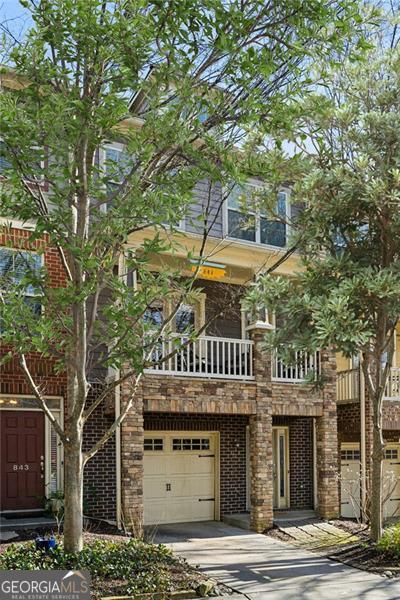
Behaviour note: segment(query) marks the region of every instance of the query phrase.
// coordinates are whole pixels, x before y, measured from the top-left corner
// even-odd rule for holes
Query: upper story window
[[[175,329],[177,333],[185,333],[189,331],[194,329],[195,325],[195,310],[193,306],[186,304],[181,304],[178,309],[175,316]]]
[[[11,168],[11,162],[8,160],[7,155],[5,143],[1,140],[0,141],[0,175],[2,175],[8,170]]]
[[[43,170],[45,166],[45,153],[43,149],[37,146],[32,146],[29,151],[29,156],[25,158],[26,163],[22,162],[25,166],[24,181],[44,184],[44,177]],[[10,154],[4,141],[0,139],[0,176],[6,176],[8,171],[12,168],[12,163],[10,159]],[[19,149],[15,149],[17,155]]]
[[[4,292],[6,296],[21,284],[22,286],[21,292],[23,293],[24,301],[31,306],[33,313],[37,315],[41,315],[41,305],[37,288],[31,283],[23,286],[23,280],[29,272],[37,275],[42,265],[42,261],[41,256],[36,253],[28,251],[0,247],[0,289]]]
[[[131,166],[128,154],[123,144],[114,142],[113,144],[106,144],[102,147],[100,155],[101,157],[101,161],[107,181],[107,185],[110,189],[110,191],[123,182],[127,174],[129,173]]]
[[[288,205],[286,192],[279,192],[276,207],[276,218],[272,218],[259,211],[249,211],[243,212],[243,208],[241,204],[241,198],[245,195],[257,191],[257,186],[249,183],[243,186],[236,185],[231,191],[227,200],[227,233],[229,237],[252,242],[279,247],[285,247],[287,240],[287,226],[286,222]]]

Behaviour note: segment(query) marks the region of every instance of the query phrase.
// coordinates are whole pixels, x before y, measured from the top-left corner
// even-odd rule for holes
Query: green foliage
[[[190,207],[196,200],[195,183],[207,179],[212,187],[245,180],[249,173],[262,175],[262,163],[255,159],[255,140],[282,123],[287,123],[292,110],[286,100],[306,91],[311,82],[308,65],[347,46],[350,37],[360,35],[360,24],[373,17],[373,11],[362,16],[358,1],[326,3],[312,0],[300,6],[297,0],[265,4],[264,0],[252,0],[247,3],[201,0],[168,3],[106,2],[99,0],[56,0],[52,2],[24,3],[34,22],[22,44],[13,45],[8,61],[19,84],[0,94],[1,137],[8,169],[0,190],[0,214],[24,222],[35,222],[29,243],[40,245],[44,234],[62,256],[70,274],[59,288],[52,285],[46,263],[39,273],[28,270],[18,289],[7,290],[0,305],[4,345],[11,345],[19,354],[34,352],[54,359],[56,370],[85,368],[80,380],[97,378],[98,369],[129,367],[137,376],[142,373],[151,350],[165,327],[144,331],[143,316],[148,306],[162,298],[173,307],[193,295],[193,278],[181,277],[191,255],[173,236],[183,218],[190,218]],[[40,295],[42,310],[39,318],[23,302],[24,285],[34,285]],[[204,240],[220,206],[204,206],[203,215],[195,223]],[[165,255],[180,255],[179,262],[162,260],[163,270],[155,274],[152,265]],[[124,155],[105,154],[107,143],[123,144]],[[134,276],[140,284],[135,290],[130,282]],[[353,59],[360,58],[360,51],[355,47]],[[148,344],[143,353],[143,332]],[[121,271],[120,255],[126,255]]]
[[[398,172],[400,161],[400,53],[398,49],[382,54],[370,53],[368,63],[355,65],[348,61],[340,68],[325,74],[324,84],[329,90],[327,95],[311,95],[293,109],[291,136],[297,150],[294,155],[283,150],[288,131],[282,128],[277,136],[279,149],[266,157],[267,164],[271,159],[271,185],[280,185],[285,178],[294,181],[292,203],[304,202],[304,210],[293,224],[292,242],[301,254],[301,265],[295,278],[289,280],[271,275],[262,276],[248,296],[248,304],[265,305],[280,316],[280,328],[270,337],[269,344],[277,348],[286,343],[290,349],[310,349],[332,347],[348,357],[363,352],[365,363],[379,365],[375,372],[379,374],[381,357],[387,356],[390,363],[394,329],[400,318],[400,183]],[[384,386],[379,380],[374,389]]]
[[[135,539],[127,541],[118,541],[96,540],[86,544],[81,552],[75,554],[65,552],[61,543],[57,548],[48,553],[41,550],[36,550],[34,542],[30,542],[19,544],[11,544],[0,556],[0,569],[25,570],[36,570],[73,569],[90,571],[95,589],[98,581],[124,580],[123,588],[119,588],[119,592],[129,594],[159,592],[173,590],[177,585],[185,589],[191,589],[194,584],[193,575],[188,567],[180,560],[174,557],[169,549],[162,545],[149,544]],[[176,584],[173,572],[181,571],[183,575]]]
[[[394,525],[385,529],[383,534],[377,545],[379,549],[392,555],[400,560],[400,522]]]

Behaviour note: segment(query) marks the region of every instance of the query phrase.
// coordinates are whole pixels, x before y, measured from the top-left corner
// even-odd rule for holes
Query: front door
[[[26,510],[44,508],[44,415],[37,411],[0,411],[1,431],[1,511],[14,510]]]
[[[289,508],[289,432],[288,427],[273,427],[273,459],[274,481],[274,508],[280,509]]]

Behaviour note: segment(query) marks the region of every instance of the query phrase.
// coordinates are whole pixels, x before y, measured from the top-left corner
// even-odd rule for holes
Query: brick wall
[[[106,445],[86,466],[84,477],[85,510],[87,514],[101,518],[115,519],[115,436],[113,436]],[[65,285],[65,274],[57,249],[47,246],[48,240],[46,235],[41,240],[30,241],[31,233],[27,230],[13,229],[6,233],[0,233],[0,246],[11,243],[11,247],[28,250],[36,250],[45,247],[44,262],[49,278],[49,286],[54,287],[60,287]],[[38,353],[30,353],[27,357],[27,364],[36,381],[39,385],[44,395],[62,397],[66,397],[66,376],[62,373],[58,373],[55,369],[53,360],[45,359]],[[20,367],[18,357],[14,357],[0,366],[0,394],[11,396],[18,400],[18,396],[32,396],[32,392]],[[92,416],[85,429],[84,450],[91,446],[112,421],[112,417],[106,415],[105,408],[101,407]],[[3,346],[0,349],[0,356],[4,355],[9,349]]]
[[[112,520],[116,520],[116,461],[115,434],[111,437],[99,452],[86,464],[84,474],[84,506],[85,514],[101,519]],[[104,404],[94,411],[85,426],[84,433],[83,447],[84,451],[92,447],[108,427],[113,423],[114,415],[107,412],[107,406]]]
[[[193,414],[189,416],[182,414],[144,413],[144,430],[191,431],[220,431],[220,509],[221,515],[246,511],[246,427],[249,419],[245,416],[226,416]]]
[[[313,492],[313,438],[312,419],[303,417],[273,417],[273,426],[285,426],[289,427],[289,452],[290,474],[290,507],[294,509],[306,509],[313,508],[314,503]]]

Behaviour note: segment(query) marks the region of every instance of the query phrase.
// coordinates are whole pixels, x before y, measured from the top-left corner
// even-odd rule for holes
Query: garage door
[[[340,480],[341,486],[341,516],[347,518],[360,518],[360,452],[358,444],[342,444],[341,449],[341,476]]]
[[[144,449],[144,516],[145,524],[154,524],[212,520],[216,517],[215,475],[217,434],[204,433],[160,432],[149,432],[145,434]]]
[[[385,501],[384,503],[383,512],[385,518],[396,517],[400,516],[400,447],[397,445],[387,445],[385,449],[385,458],[383,462],[383,497]]]

